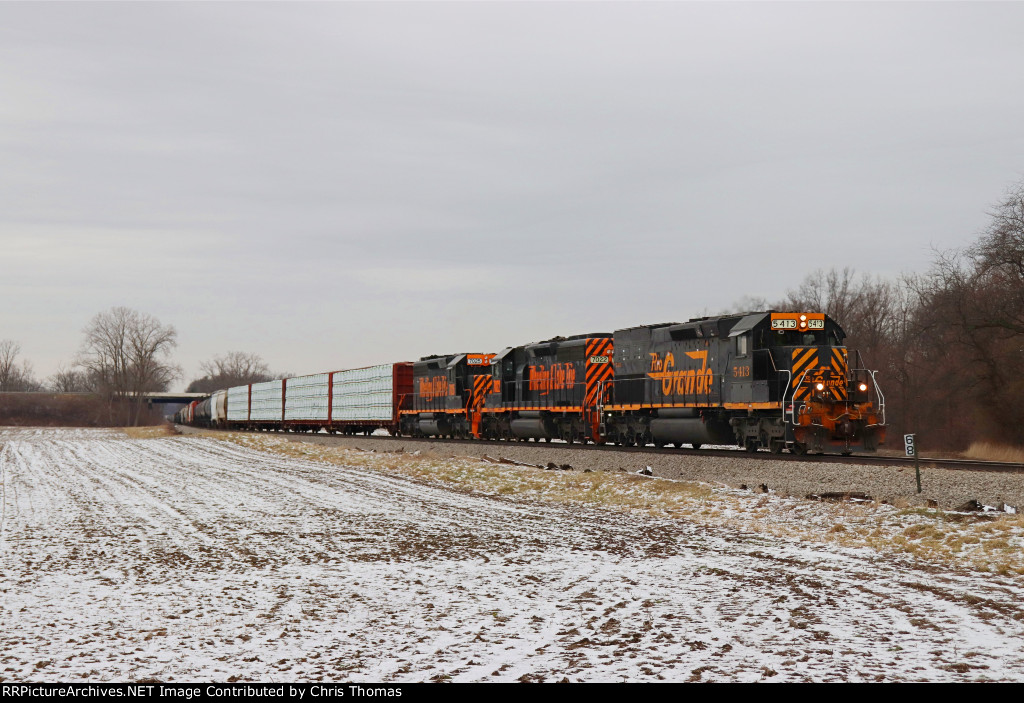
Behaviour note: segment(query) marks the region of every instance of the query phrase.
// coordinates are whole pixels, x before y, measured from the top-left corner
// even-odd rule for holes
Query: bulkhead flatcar
[[[236,386],[223,391],[223,423],[217,426],[232,429],[273,431],[282,430],[307,432],[324,430],[330,433],[370,433],[380,428],[397,434],[401,409],[412,399],[412,363],[400,362]]]

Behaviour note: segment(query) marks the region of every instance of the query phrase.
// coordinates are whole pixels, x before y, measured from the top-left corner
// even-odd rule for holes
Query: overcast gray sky
[[[202,360],[233,349],[260,353],[274,369],[305,373],[457,351],[487,351],[552,336],[691,317],[727,308],[743,296],[779,297],[814,269],[845,266],[884,276],[927,269],[933,248],[960,247],[975,238],[1007,186],[1024,178],[1024,3],[803,4],[747,3],[422,3],[0,4],[0,337],[18,340],[41,377],[71,361],[91,316],[119,304],[153,314],[180,332],[176,359],[193,379]]]

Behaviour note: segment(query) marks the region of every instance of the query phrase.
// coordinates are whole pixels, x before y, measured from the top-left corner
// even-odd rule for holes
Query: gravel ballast
[[[284,434],[289,440],[386,452],[400,449],[479,458],[486,456],[540,465],[569,464],[576,470],[637,472],[650,465],[652,476],[761,490],[764,485],[772,492],[799,497],[829,493],[863,493],[878,501],[897,505],[924,506],[931,500],[942,510],[955,510],[972,499],[993,508],[1003,505],[1024,508],[1024,474],[958,470],[922,467],[922,494],[917,494],[914,468],[832,463],[825,461],[786,461],[747,457],[742,454],[717,456],[689,454],[685,448],[674,454],[597,450],[556,443],[479,443],[419,440],[404,438]]]

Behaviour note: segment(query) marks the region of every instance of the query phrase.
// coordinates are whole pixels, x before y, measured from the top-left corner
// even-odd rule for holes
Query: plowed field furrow
[[[133,440],[109,432],[0,430],[3,520],[0,536],[0,680],[250,679],[347,680],[928,680],[1024,679],[1022,584],[1012,579],[917,565],[868,551],[818,546],[631,513],[469,494],[378,472],[272,455],[201,437]]]

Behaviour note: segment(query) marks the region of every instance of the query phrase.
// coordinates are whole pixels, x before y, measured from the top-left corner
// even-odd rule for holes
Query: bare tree
[[[12,340],[0,340],[0,392],[32,392],[42,390],[41,384],[35,380],[31,363],[27,360],[22,360],[19,364],[18,359],[21,352],[20,344]]]
[[[205,376],[191,382],[188,387],[188,392],[212,392],[219,389],[269,380],[275,378],[265,361],[258,354],[236,351],[231,351],[222,356],[215,357],[211,360],[202,363],[200,367]]]
[[[984,306],[978,310],[976,322],[978,326],[1002,331],[1009,336],[1024,336],[1024,182],[1009,191],[991,214],[992,220],[978,241],[966,251],[966,256],[973,265],[973,278],[972,285],[985,290]]]
[[[932,364],[947,367],[941,383],[957,393],[949,404],[955,405],[966,435],[1024,445],[1024,410],[1018,401],[1024,394],[1024,182],[1010,189],[990,214],[990,222],[977,241],[965,250],[940,253],[928,274],[919,278],[917,289],[919,294],[918,329],[928,340],[932,350],[941,350]]]
[[[80,351],[77,364],[87,376],[94,389],[110,398],[111,415],[116,400],[129,400],[133,409],[129,422],[136,425],[145,405],[142,393],[166,390],[171,381],[180,376],[180,369],[168,361],[171,350],[176,346],[176,332],[173,326],[165,326],[154,317],[125,307],[116,307],[106,312],[96,315],[84,331],[85,340]]]
[[[59,393],[77,393],[88,392],[93,389],[85,373],[74,368],[65,368],[63,365],[58,367],[58,371],[48,379],[47,385],[53,391]]]
[[[258,354],[232,351],[222,356],[217,357],[200,365],[205,374],[210,376],[233,377],[249,379],[259,377],[266,377],[270,375],[269,367],[266,363]]]

